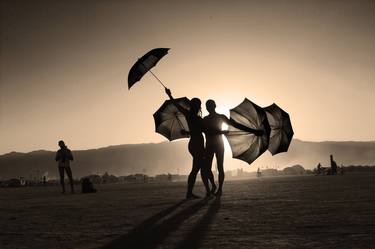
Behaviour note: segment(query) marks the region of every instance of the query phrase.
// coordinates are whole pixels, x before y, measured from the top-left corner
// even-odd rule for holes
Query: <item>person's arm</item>
[[[257,136],[262,136],[264,132],[262,131],[264,130],[259,130],[250,128],[243,125],[237,122],[231,118],[229,119],[224,115],[222,115],[222,117],[225,123],[231,125],[236,128],[246,132],[252,133]]]
[[[71,150],[69,150],[69,158],[72,162],[74,160]]]
[[[177,109],[181,112],[186,116],[188,115],[188,110],[183,107],[177,103],[177,100],[176,102],[172,95],[170,89],[166,88],[165,87],[165,92],[168,96]]]
[[[59,161],[60,159],[60,154],[58,150],[55,157],[55,161]]]

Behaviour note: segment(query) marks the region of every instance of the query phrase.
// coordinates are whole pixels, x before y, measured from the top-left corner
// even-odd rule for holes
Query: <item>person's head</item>
[[[332,162],[333,158],[333,155],[330,155],[330,159]]]
[[[66,148],[66,146],[63,140],[60,140],[58,143],[59,147],[62,148]]]
[[[206,107],[207,111],[211,114],[211,113],[215,113],[216,105],[215,101],[211,99],[210,99],[206,101]]]
[[[192,99],[191,99],[190,103],[190,107],[192,112],[197,115],[201,112],[201,100],[198,98],[194,98]]]

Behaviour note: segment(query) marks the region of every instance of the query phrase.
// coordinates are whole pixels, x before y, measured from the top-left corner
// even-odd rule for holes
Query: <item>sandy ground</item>
[[[375,248],[375,175],[345,175],[343,176],[313,176],[264,178],[227,182],[223,196],[219,199],[215,198],[184,201],[185,183],[151,184],[113,184],[96,186],[100,192],[93,194],[61,195],[57,187],[41,187],[10,189],[0,189],[0,249],[36,248],[40,249],[55,248],[100,248],[104,249],[117,248],[257,248]],[[202,184],[198,183],[196,193],[203,194]]]

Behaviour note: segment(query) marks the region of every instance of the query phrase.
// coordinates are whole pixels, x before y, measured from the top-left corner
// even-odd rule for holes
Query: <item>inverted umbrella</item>
[[[155,123],[155,128],[156,132],[166,137],[169,141],[175,140],[181,138],[188,138],[189,136],[188,134],[189,130],[188,125],[186,119],[184,115],[175,105],[171,100],[166,100],[162,105],[153,115]],[[174,99],[175,103],[188,110],[190,107],[190,102],[188,98],[184,97],[180,98]]]
[[[158,62],[158,61],[168,53],[169,48],[157,48],[150,51],[140,58],[132,67],[129,72],[128,77],[128,87],[129,89],[138,81],[149,71],[159,82],[161,84],[165,87],[165,86],[160,80],[151,70]]]
[[[278,106],[275,103],[263,109],[266,111],[267,116],[271,129],[270,140],[268,150],[274,155],[278,153],[285,152],[287,151],[291,142],[292,138],[294,134],[291,123],[290,118],[288,113],[283,110]]]
[[[228,132],[225,134],[231,147],[232,151],[233,158],[237,158],[246,162],[250,164],[256,159],[265,151],[267,150],[269,141],[270,128],[265,111],[263,109],[246,98],[241,104],[234,108],[230,110],[230,118],[236,122],[242,125],[252,129],[258,130],[262,130],[263,134],[260,136],[256,136],[255,134],[238,129],[228,124]]]

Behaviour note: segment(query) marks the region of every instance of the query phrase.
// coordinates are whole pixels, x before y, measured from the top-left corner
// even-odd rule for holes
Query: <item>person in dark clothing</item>
[[[190,138],[188,146],[188,149],[193,158],[192,169],[189,175],[188,179],[188,183],[186,197],[188,199],[194,199],[200,197],[194,194],[193,195],[193,190],[198,172],[200,171],[203,166],[205,162],[205,153],[203,131],[203,121],[201,115],[201,103],[200,99],[196,98],[191,99],[190,104],[190,110],[186,109],[175,102],[170,90],[166,88],[165,91],[176,107],[186,118],[190,133]],[[207,183],[207,178],[201,170],[202,180],[206,188],[207,194],[209,194],[210,190]]]
[[[320,163],[318,163],[317,168],[317,175],[323,174],[322,173],[322,167]]]
[[[60,178],[60,182],[62,189],[62,193],[65,193],[64,175],[64,171],[66,171],[67,175],[68,176],[71,188],[71,193],[74,193],[74,186],[71,168],[70,167],[70,161],[73,161],[73,157],[72,153],[65,144],[62,140],[57,143],[60,147],[56,154],[55,160],[58,162],[58,166]]]
[[[81,188],[82,186],[82,193],[94,193],[98,191],[93,187],[93,184],[88,177],[86,177],[82,179]]]
[[[333,155],[330,155],[331,172],[332,175],[336,175],[337,173],[337,165],[335,161],[333,159]]]
[[[212,183],[213,179],[213,176],[211,168],[214,155],[216,155],[217,166],[219,174],[219,186],[216,195],[219,196],[222,194],[222,189],[224,181],[224,168],[223,164],[224,160],[224,144],[222,135],[226,132],[222,130],[222,124],[225,123],[233,126],[239,129],[259,136],[263,135],[263,131],[249,128],[238,123],[222,114],[218,114],[215,110],[216,108],[216,104],[214,100],[208,100],[206,103],[206,108],[209,113],[203,120],[205,134],[206,136],[206,151],[208,163],[207,162],[208,169],[206,169],[209,178]]]

